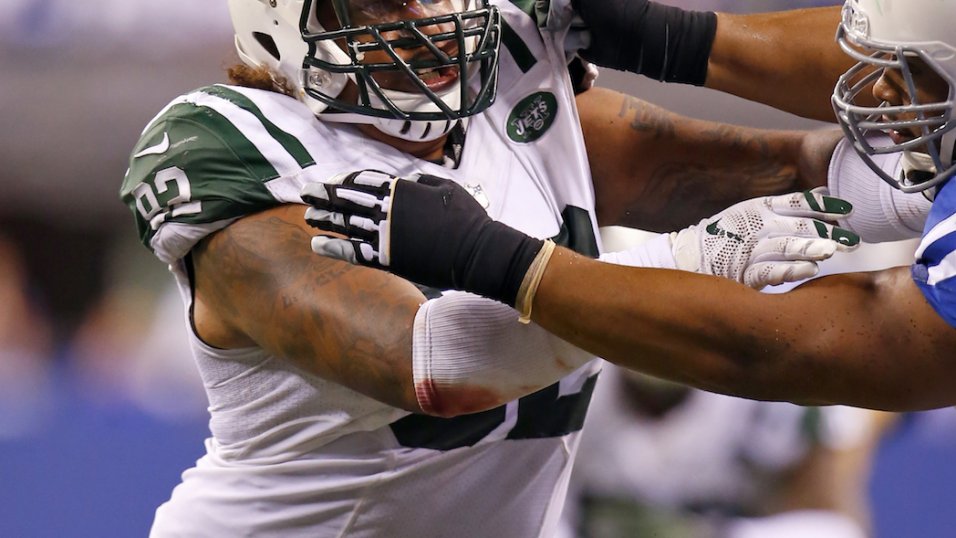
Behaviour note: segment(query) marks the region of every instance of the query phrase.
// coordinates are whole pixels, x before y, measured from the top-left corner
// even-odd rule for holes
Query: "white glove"
[[[834,221],[847,215],[852,211],[852,206],[846,201],[828,196],[826,188],[821,187],[810,191],[785,195],[764,197],[741,202],[697,224],[670,235],[672,251],[678,269],[728,278],[759,290],[766,286],[807,279],[818,273],[817,262],[829,258],[837,251],[849,251],[855,249],[861,240],[856,234],[817,219]]]

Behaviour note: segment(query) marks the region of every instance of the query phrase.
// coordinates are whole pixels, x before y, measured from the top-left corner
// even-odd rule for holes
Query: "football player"
[[[135,217],[142,242],[170,267],[185,303],[191,343],[210,403],[210,436],[205,453],[156,513],[152,536],[550,536],[557,523],[578,436],[599,365],[593,358],[534,325],[515,324],[512,308],[474,295],[415,286],[392,275],[313,255],[300,190],[309,183],[340,174],[371,185],[393,176],[417,174],[453,177],[485,211],[525,232],[560,242],[587,256],[599,255],[597,208],[607,208],[600,222],[615,223],[628,216],[650,228],[675,229],[739,200],[768,194],[764,201],[734,206],[726,218],[762,217],[734,251],[733,276],[756,287],[814,273],[815,262],[847,246],[829,237],[853,238],[821,220],[846,215],[850,206],[821,192],[792,196],[768,195],[821,184],[828,162],[815,149],[834,146],[840,134],[757,131],[680,118],[634,99],[596,89],[574,96],[567,66],[571,5],[475,0],[229,0],[242,67],[232,69],[236,84],[208,86],[176,98],[148,124],[134,147],[121,195]],[[662,234],[655,249],[618,253],[621,262],[682,267],[714,273],[692,255],[706,231],[694,226],[677,239]],[[358,176],[349,172],[367,167],[384,171]]]
[[[345,183],[321,188],[326,196],[309,196],[325,212],[333,208],[332,221],[315,214],[317,224],[351,234],[354,244],[320,237],[313,242],[319,252],[342,252],[355,245],[352,257],[366,264],[387,267],[405,277],[477,291],[515,306],[524,315],[573,343],[621,365],[716,392],[769,400],[785,400],[806,404],[845,404],[891,410],[918,410],[956,404],[952,383],[956,370],[956,196],[954,149],[956,138],[956,40],[949,24],[956,12],[956,2],[948,0],[846,0],[837,38],[842,49],[859,63],[842,76],[833,93],[833,103],[849,143],[867,167],[847,166],[839,154],[831,170],[838,175],[867,176],[872,184],[884,182],[902,193],[922,193],[932,204],[913,266],[876,272],[831,276],[809,282],[782,296],[761,294],[732,282],[687,273],[622,267],[590,260],[494,223],[450,181],[389,181],[389,207],[379,213],[367,211]],[[701,222],[714,237],[727,237],[747,227],[721,217]],[[350,214],[371,216],[388,239],[386,243]],[[899,220],[881,223],[885,229],[902,224]],[[899,165],[886,165],[891,156]]]

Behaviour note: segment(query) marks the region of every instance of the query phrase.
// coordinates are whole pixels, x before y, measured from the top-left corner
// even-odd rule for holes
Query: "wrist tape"
[[[678,268],[672,249],[672,236],[677,234],[664,233],[653,237],[637,246],[622,251],[602,254],[598,260],[607,263],[639,267],[674,269]],[[534,296],[549,261],[556,247],[553,241],[547,240],[531,264],[521,284],[515,303],[515,308],[519,313],[519,321],[523,323],[530,323]],[[695,259],[695,264],[699,265],[699,260]]]

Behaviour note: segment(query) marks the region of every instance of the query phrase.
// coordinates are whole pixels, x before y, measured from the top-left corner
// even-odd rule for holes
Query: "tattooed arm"
[[[601,225],[622,225],[654,231],[669,231],[682,228],[744,199],[801,190],[825,184],[828,162],[835,146],[843,135],[837,130],[804,132],[755,129],[687,118],[667,111],[638,99],[606,89],[595,88],[578,96],[577,101],[595,187],[598,220]]]
[[[193,251],[195,275],[194,321],[197,334],[212,346],[229,349],[256,345],[289,361],[312,374],[343,385],[388,404],[419,413],[411,374],[412,324],[420,304],[426,299],[408,282],[385,273],[314,255],[308,247],[312,234],[303,217],[304,206],[286,205],[241,219],[200,243]]]

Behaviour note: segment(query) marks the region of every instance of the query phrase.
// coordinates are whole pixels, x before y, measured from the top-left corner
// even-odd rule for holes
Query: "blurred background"
[[[223,68],[235,62],[225,1],[147,0],[4,0],[0,5],[0,119],[7,128],[0,132],[0,457],[0,536],[146,536],[155,508],[167,498],[180,473],[202,455],[207,429],[206,401],[184,337],[184,313],[165,267],[138,243],[131,216],[117,197],[130,149],[145,125],[171,98],[199,86],[225,80]],[[870,513],[875,536],[951,537],[956,518],[947,503],[946,486],[956,482],[956,415],[951,409],[889,418],[854,415],[850,423],[867,425],[817,445],[861,448],[852,480],[860,495],[860,513]],[[687,115],[759,126],[816,128],[822,125],[699,88],[661,85],[638,77],[603,71],[598,83],[636,95]],[[739,12],[834,4],[826,1],[726,0],[668,1],[685,7]],[[675,480],[663,459],[656,465],[650,447],[625,449],[663,484]],[[907,245],[888,251],[872,251],[871,264],[907,263]],[[773,474],[787,472],[811,451],[802,449],[774,459]],[[585,491],[602,473],[577,477]],[[697,448],[712,449],[707,442],[696,441]],[[847,262],[838,262],[833,270],[847,269]],[[606,230],[609,239],[622,231]],[[668,497],[659,491],[648,499]]]

